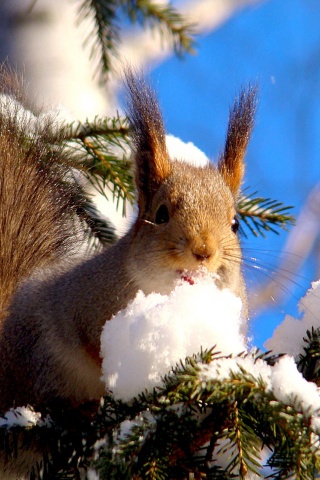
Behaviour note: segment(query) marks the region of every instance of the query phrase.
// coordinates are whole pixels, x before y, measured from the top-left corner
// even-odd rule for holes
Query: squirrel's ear
[[[168,176],[170,172],[170,162],[166,146],[165,130],[161,112],[156,95],[144,78],[138,78],[129,67],[125,71],[126,82],[129,94],[128,103],[128,116],[132,132],[132,137],[135,156],[136,160],[136,169],[135,178],[138,191],[138,203],[140,212],[148,208],[154,195],[159,187]]]
[[[243,90],[235,101],[233,108],[230,112],[227,134],[224,151],[219,160],[218,165],[218,169],[223,177],[225,182],[235,197],[238,195],[244,174],[244,157],[253,127],[256,104],[257,87],[249,87],[247,91]]]

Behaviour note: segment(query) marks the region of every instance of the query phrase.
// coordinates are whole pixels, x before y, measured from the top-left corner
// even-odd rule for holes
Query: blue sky
[[[245,185],[262,196],[279,200],[286,204],[294,206],[294,214],[298,213],[309,192],[320,177],[320,0],[273,0],[259,3],[256,7],[245,8],[212,33],[197,39],[197,55],[188,57],[182,62],[173,57],[152,71],[152,79],[158,91],[168,132],[173,134],[185,141],[191,141],[205,152],[212,159],[216,158],[223,145],[228,117],[228,109],[240,88],[250,82],[259,84],[259,104],[255,129],[248,153]],[[252,322],[252,329],[255,343],[261,346],[270,335],[275,326],[284,316],[284,312],[297,313],[296,302],[316,277],[315,259],[311,259],[303,270],[294,279],[298,286],[289,286],[285,296],[288,300],[285,305],[261,315]],[[266,239],[254,239],[251,235],[243,241],[246,256],[258,257],[267,270],[267,274],[272,276],[272,265],[277,265],[277,259],[288,234],[281,231],[280,237],[270,233]],[[249,286],[263,283],[265,276],[247,268],[247,281]]]

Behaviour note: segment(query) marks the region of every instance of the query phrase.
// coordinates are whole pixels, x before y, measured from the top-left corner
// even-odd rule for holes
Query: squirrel
[[[72,248],[74,232],[72,217],[74,211],[73,194],[64,185],[63,179],[69,169],[68,158],[64,148],[52,149],[53,125],[36,119],[33,136],[28,134],[28,118],[21,118],[18,108],[11,108],[17,102],[25,102],[16,78],[1,69],[0,122],[0,308],[0,411],[5,412],[13,406],[31,405],[38,410],[59,400],[67,400],[73,407],[99,398],[106,392],[101,380],[100,335],[105,322],[128,304],[140,289],[146,294],[153,292],[166,294],[173,289],[176,281],[186,272],[190,275],[203,267],[216,274],[219,288],[227,287],[242,299],[245,316],[247,311],[247,297],[242,271],[242,257],[238,233],[237,202],[244,173],[244,157],[254,122],[255,90],[251,88],[242,92],[231,109],[224,150],[216,165],[198,167],[170,158],[166,146],[164,123],[156,95],[147,81],[140,78],[128,67],[125,76],[129,98],[127,111],[131,128],[138,210],[136,219],[128,232],[111,247],[75,263],[66,260],[68,249]]]

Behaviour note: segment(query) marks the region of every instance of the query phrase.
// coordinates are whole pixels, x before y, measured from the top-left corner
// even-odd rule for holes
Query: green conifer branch
[[[92,122],[87,121],[83,123],[81,122],[75,122],[68,126],[66,136],[67,140],[71,141],[75,139],[79,139],[83,140],[84,138],[102,135],[112,143],[118,145],[128,138],[129,132],[129,127],[127,119],[120,116],[118,112],[115,117],[105,117],[101,118],[97,115]]]
[[[319,387],[320,381],[320,328],[316,329],[312,327],[311,332],[309,329],[306,333],[306,335],[303,339],[306,345],[303,347],[304,353],[299,355],[299,358],[297,364],[299,369],[303,375],[307,380],[316,383]]]
[[[160,32],[168,37],[168,39],[172,39],[174,50],[179,57],[181,57],[186,53],[193,53],[194,41],[193,42],[194,29],[194,25],[187,23],[181,14],[173,7],[168,3],[166,4],[156,3],[150,0],[119,0],[123,7],[127,12],[129,17],[133,23],[137,22],[143,26],[150,25],[152,29],[158,27]]]
[[[98,57],[99,71],[102,79],[111,69],[112,61],[112,57],[116,52],[120,36],[120,29],[117,23],[117,15],[116,11],[118,2],[111,0],[82,0],[82,1],[79,7],[79,21],[82,21],[86,19],[92,19],[93,31],[89,32],[84,42],[84,46],[89,45],[90,51],[90,57],[93,61]]]
[[[203,377],[203,368],[218,360],[226,359],[211,349],[189,358],[178,364],[156,389],[144,392],[136,399],[127,403],[115,400],[111,395],[105,397],[98,414],[94,413],[98,406],[92,405],[87,407],[87,413],[67,412],[60,408],[55,412],[49,411],[53,421],[51,427],[40,427],[0,429],[0,447],[10,455],[22,444],[26,446],[37,440],[46,452],[42,465],[45,469],[44,480],[63,478],[78,478],[81,467],[84,471],[91,465],[99,471],[101,479],[126,479],[179,480],[189,475],[194,478],[238,479],[245,478],[249,471],[257,472],[262,478],[260,452],[263,445],[269,446],[271,455],[267,463],[273,468],[272,478],[314,479],[320,465],[320,446],[307,413],[301,411],[295,406],[283,404],[267,389],[262,379],[249,374],[243,368],[231,373],[228,378],[211,380]],[[94,444],[104,437],[105,441],[101,447],[98,460],[92,461]],[[220,466],[216,462],[221,454],[231,455],[224,468]],[[274,362],[270,355],[257,352],[254,358]],[[40,478],[40,471],[35,470],[34,480]]]
[[[82,0],[79,7],[79,21],[90,18],[93,24],[93,31],[90,31],[84,43],[90,45],[91,58],[94,59],[98,58],[100,75],[101,79],[105,79],[112,67],[112,57],[117,55],[118,46],[121,40],[121,26],[119,20],[121,10],[127,15],[130,21],[134,23],[138,21],[143,27],[148,26],[154,29],[158,29],[162,35],[167,40],[172,42],[175,53],[180,57],[187,53],[192,53],[194,44],[193,38],[194,30],[192,25],[185,21],[182,15],[174,8],[169,4],[159,4],[150,0]]]
[[[66,162],[70,173],[64,180],[67,191],[70,183],[69,191],[73,191],[73,200],[76,207],[75,212],[90,240],[89,246],[96,248],[114,243],[117,239],[112,225],[97,209],[88,190],[87,182],[100,194],[109,200],[107,191],[111,192],[112,199],[118,208],[121,202],[123,216],[126,211],[126,201],[133,203],[135,198],[133,181],[131,171],[131,166],[129,138],[129,128],[126,119],[118,115],[112,118],[101,118],[97,117],[91,122],[75,122],[51,134],[52,147],[49,154],[54,156],[56,147],[65,149],[66,155],[57,157],[58,162]]]
[[[288,206],[284,206],[283,203],[273,200],[260,197],[255,197],[256,191],[252,194],[248,195],[246,194],[241,197],[238,203],[238,213],[245,226],[255,236],[261,236],[265,237],[265,232],[270,231],[278,234],[278,228],[287,229],[288,226],[294,224],[294,216],[287,213],[294,207]],[[242,232],[246,235],[244,228],[242,228]]]
[[[297,478],[313,478],[314,470],[319,464],[319,446],[312,443],[312,431],[307,417],[293,407],[281,404],[266,389],[262,380],[242,371],[231,374],[229,379],[222,381],[204,381],[199,376],[202,361],[201,356],[186,359],[173,370],[173,374],[164,378],[164,385],[153,392],[143,394],[135,404],[135,408],[151,412],[157,420],[157,426],[143,435],[152,445],[152,450],[156,449],[158,458],[163,462],[167,462],[168,474],[167,478],[180,478],[177,472],[177,463],[184,472],[186,468],[203,475],[214,473],[214,478],[233,478],[235,465],[238,465],[239,474],[234,478],[243,478],[247,470],[256,471],[260,469],[259,451],[262,444],[268,445],[275,452],[268,463],[281,472],[280,478],[288,478],[284,474],[305,475]],[[215,465],[208,467],[207,452],[199,456],[199,447],[209,440],[207,435],[209,431],[215,443],[218,438],[228,440],[229,446],[222,448],[226,451],[232,447],[232,456],[228,466],[221,477]],[[197,412],[201,415],[207,413],[205,420],[191,424],[189,418],[195,419]],[[137,479],[142,473],[142,467],[139,463],[139,454],[137,454],[135,464]],[[170,445],[169,451],[174,452],[168,458],[159,446]],[[165,435],[157,429],[165,417]],[[184,448],[184,438],[188,438],[188,448]],[[177,415],[173,406],[179,407],[180,411]],[[177,434],[178,430],[184,431],[180,438]],[[222,424],[217,420],[221,411]],[[216,431],[222,432],[217,438]],[[283,445],[287,445],[287,450],[283,450]],[[217,359],[218,353],[211,357]],[[183,424],[188,419],[184,430]]]
[[[93,248],[98,250],[102,247],[116,243],[117,238],[114,227],[104,218],[103,218],[90,197],[84,193],[82,202],[79,202],[79,206],[76,213],[84,228],[84,232],[88,234],[89,243]]]
[[[84,123],[79,122],[67,126],[66,146],[74,152],[74,166],[81,171],[87,179],[100,194],[107,197],[106,189],[112,193],[112,198],[117,201],[117,207],[121,199],[123,202],[123,213],[125,215],[126,201],[133,203],[135,198],[133,180],[131,170],[129,135],[129,129],[126,120],[118,116],[114,118],[99,119],[98,116],[92,123],[88,122]]]

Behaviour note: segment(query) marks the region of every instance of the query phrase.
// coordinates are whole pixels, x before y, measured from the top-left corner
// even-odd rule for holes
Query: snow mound
[[[246,341],[241,332],[243,321],[241,315],[242,301],[227,289],[219,290],[211,277],[201,277],[192,285],[185,281],[177,285],[170,295],[151,294],[146,296],[141,290],[132,302],[105,324],[101,339],[101,354],[103,361],[103,379],[107,388],[117,398],[128,401],[146,388],[150,389],[161,382],[161,378],[180,360],[199,352],[201,348],[209,349],[216,345],[218,351],[225,355],[232,353],[238,354],[246,349]]]
[[[209,160],[205,154],[197,147],[191,142],[186,143],[177,137],[170,134],[166,135],[166,144],[170,158],[180,161],[185,162],[194,166],[201,167],[205,167],[209,165]]]
[[[264,344],[268,350],[272,350],[276,353],[286,353],[297,358],[300,353],[303,353],[303,348],[306,344],[303,339],[306,335],[306,331],[315,328],[320,328],[319,303],[320,305],[320,280],[312,283],[312,288],[308,290],[307,294],[299,303],[299,310],[303,315],[302,319],[296,319],[287,314],[284,320],[275,330],[273,336]]]

